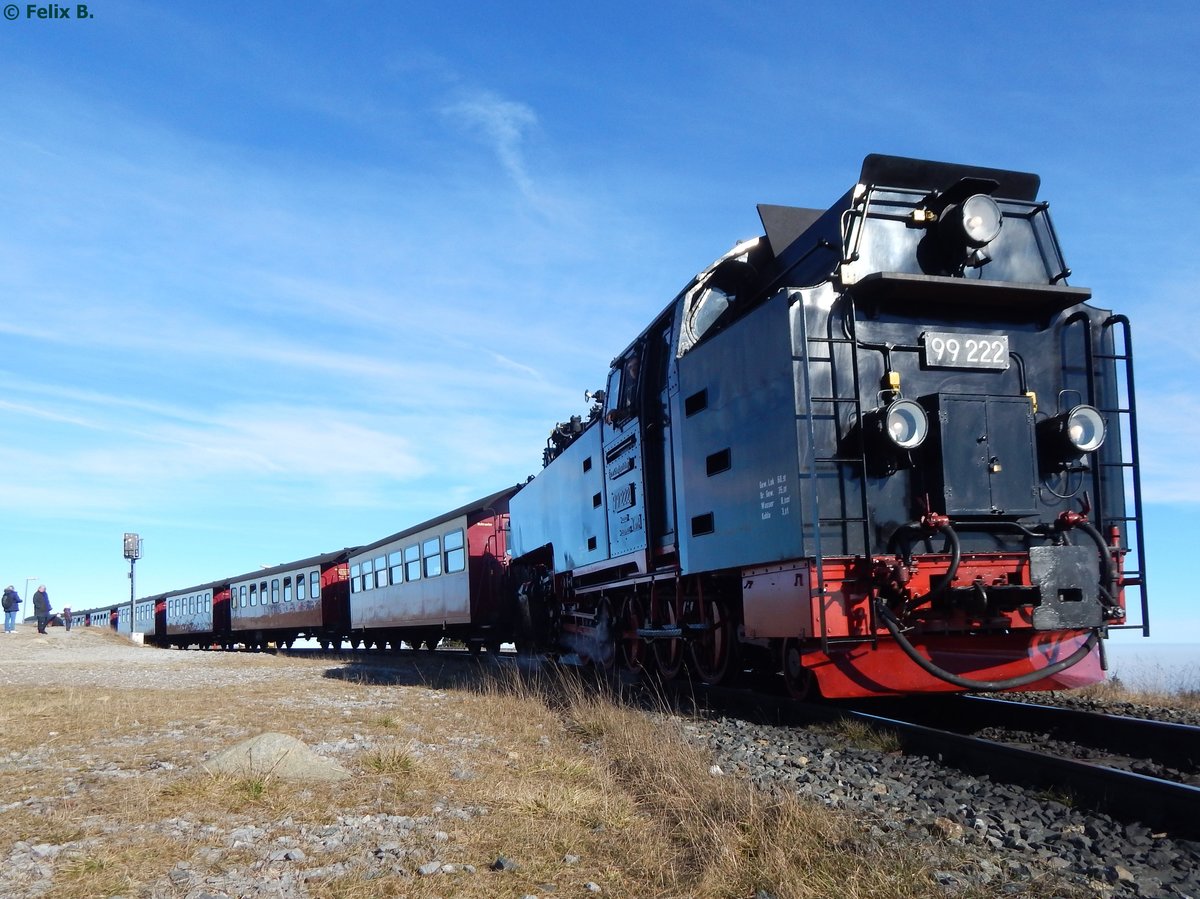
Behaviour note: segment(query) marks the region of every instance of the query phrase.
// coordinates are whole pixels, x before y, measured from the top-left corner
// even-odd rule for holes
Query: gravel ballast
[[[1044,795],[943,767],[932,760],[846,745],[833,729],[783,728],[728,718],[690,719],[681,724],[688,738],[714,754],[709,776],[746,778],[765,790],[792,793],[863,818],[872,838],[909,845],[934,870],[942,896],[964,895],[977,890],[1014,895],[1051,895],[1058,883],[1064,895],[1115,897],[1200,897],[1200,843],[1174,840],[1136,824],[1124,824],[1068,806]],[[353,848],[356,870],[394,871],[401,866],[415,877],[448,877],[443,895],[455,895],[454,878],[487,877],[491,859],[473,865],[446,861],[439,850],[456,824],[490,812],[485,808],[459,808],[432,798],[424,815],[342,815],[320,828],[282,820],[226,828],[179,817],[154,824],[161,837],[202,847],[191,861],[178,863],[147,895],[193,899],[224,897],[303,897],[314,895],[312,884],[342,872],[325,870],[315,861],[332,847]],[[55,628],[42,637],[29,626],[13,637],[0,636],[0,683],[9,688],[62,686],[142,689],[169,673],[172,684],[231,688],[275,678],[323,678],[321,666],[237,665],[238,655],[155,650],[81,631]],[[57,865],[87,849],[84,845],[33,843],[20,839],[0,848],[0,896],[39,897],[52,890]],[[140,739],[132,727],[125,746],[106,746],[77,759],[78,770],[130,777],[121,757]],[[16,807],[52,810],[60,797],[75,788],[73,772],[59,768],[60,777],[44,779],[44,793],[11,805],[0,798],[0,815]],[[354,734],[310,742],[308,749],[331,761],[347,763],[365,748]],[[408,686],[416,702],[446,702],[446,691]],[[150,774],[169,778],[190,760],[159,760]],[[7,758],[6,763],[36,771],[43,758]],[[249,852],[256,856],[251,865],[227,862]],[[322,715],[336,716],[340,709],[322,707]],[[471,777],[469,760],[464,759],[462,777]],[[543,895],[568,895],[548,888]]]

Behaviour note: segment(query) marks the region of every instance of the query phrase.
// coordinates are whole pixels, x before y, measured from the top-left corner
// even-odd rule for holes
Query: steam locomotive
[[[695,277],[617,358],[586,424],[578,418],[556,427],[546,448],[543,471],[511,499],[513,567],[526,573],[519,600],[530,631],[559,638],[599,664],[652,665],[670,677],[686,662],[699,677],[717,683],[749,664],[779,671],[791,694],[848,697],[956,690],[1056,689],[1098,680],[1105,629],[1126,624],[1126,591],[1137,590],[1146,629],[1145,574],[1124,564],[1132,546],[1140,569],[1142,550],[1131,344],[1127,318],[1090,307],[1088,290],[1072,286],[1036,175],[871,155],[854,187],[826,211],[760,205],[764,236],[739,244]]]
[[[522,484],[373,544],[285,567],[144,600],[146,611],[133,623],[163,645],[283,643],[307,635],[327,645],[435,645],[443,634],[493,651],[504,641],[594,664],[721,682],[749,668],[774,673],[791,695],[837,698],[967,690],[1061,689],[1101,679],[1103,640],[1110,628],[1148,627],[1129,320],[1088,305],[1090,291],[1073,286],[1035,174],[871,155],[852,189],[826,210],[759,205],[764,235],[738,244],[693,278],[612,363],[604,388],[585,395],[591,409],[554,427],[539,474]],[[270,585],[277,575],[307,586],[308,617],[287,612],[302,601]],[[1140,624],[1127,624],[1128,606],[1140,605]]]

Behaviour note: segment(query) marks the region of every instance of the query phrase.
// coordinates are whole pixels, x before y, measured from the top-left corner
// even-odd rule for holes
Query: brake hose
[[[1087,639],[1071,656],[1038,670],[1002,681],[980,681],[967,678],[946,671],[921,655],[901,631],[898,620],[882,601],[875,599],[876,613],[894,639],[907,656],[923,670],[941,680],[967,690],[983,692],[995,692],[1027,685],[1058,673],[1082,661],[1099,642],[1099,632],[1093,629]]]

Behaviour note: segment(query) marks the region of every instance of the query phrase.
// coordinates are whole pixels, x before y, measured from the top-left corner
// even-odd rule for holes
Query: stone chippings
[[[1033,878],[1051,875],[1092,897],[1200,897],[1200,842],[1172,840],[1139,824],[1123,824],[1106,816],[1067,806],[1041,793],[946,768],[931,760],[850,747],[830,732],[752,724],[735,718],[685,725],[690,739],[713,750],[720,775],[746,777],[766,790],[791,793],[862,816],[874,837],[903,840],[918,847],[947,895],[986,885],[1016,894]],[[966,855],[968,864],[950,868],[952,858]]]
[[[863,823],[863,840],[901,843],[928,865],[941,896],[966,895],[979,888],[1019,896],[1040,880],[1058,894],[1109,897],[1200,897],[1200,844],[1172,840],[1138,825],[1126,825],[1064,805],[1046,796],[945,768],[930,760],[850,747],[831,732],[816,729],[780,728],[723,718],[682,722],[684,735],[713,753],[709,776],[745,778],[767,791],[795,794],[825,806],[854,813]],[[135,895],[166,899],[296,899],[321,895],[323,885],[338,877],[444,878],[439,894],[454,896],[460,878],[497,878],[521,869],[521,858],[463,858],[451,834],[490,811],[431,797],[423,815],[341,815],[318,827],[285,817],[252,823],[207,824],[184,815],[151,824],[151,838],[193,847],[190,855]],[[21,637],[2,648],[0,676],[5,684],[69,683],[73,686],[145,687],[148,666],[192,686],[236,687],[274,676],[297,680],[297,668],[237,664],[237,657],[213,653],[175,653],[133,648],[108,641],[64,641],[52,632],[35,669]],[[80,832],[99,835],[57,845],[18,840],[0,851],[0,897],[40,897],[53,891],[56,870],[84,859],[101,841],[121,838],[121,825],[103,817],[78,822]],[[139,743],[133,731],[126,740],[92,746],[77,760],[79,769],[109,777],[175,777],[216,755],[178,753],[136,774],[121,763]],[[471,752],[496,745],[490,736],[472,733],[464,719],[464,734],[440,745],[425,744],[414,731],[409,750],[416,756],[440,752],[458,763],[455,777],[471,778]],[[331,726],[327,739],[307,746],[316,756],[348,762],[372,746],[369,738]],[[68,771],[64,778],[35,778],[47,787],[43,795],[0,806],[0,813],[19,807],[51,814],[62,795],[81,789]],[[360,694],[320,698],[322,718],[332,722],[372,704]],[[0,759],[7,767],[42,774],[51,760],[42,747]],[[462,718],[446,690],[418,689],[414,699]],[[231,747],[247,734],[216,729],[214,722],[179,721],[177,730],[205,727]],[[564,895],[565,883],[546,884],[530,897]],[[568,874],[581,858],[570,853],[562,859],[563,879],[578,882]],[[601,886],[591,882],[572,888],[572,894],[602,894]],[[1121,712],[1162,718],[1161,710],[1141,708]]]

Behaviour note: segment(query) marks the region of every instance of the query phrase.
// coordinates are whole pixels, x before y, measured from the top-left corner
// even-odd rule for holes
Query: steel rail
[[[986,774],[993,779],[1030,786],[1066,790],[1079,802],[1123,820],[1137,820],[1155,829],[1188,839],[1200,839],[1200,787],[1192,786],[1086,762],[1063,758],[1001,743],[863,712],[846,711],[847,716],[896,733],[905,752],[924,755],[977,774]]]
[[[1200,769],[1200,727],[1106,713],[1015,701],[992,697],[968,696],[963,699],[972,719],[984,724],[1028,730],[1056,730],[1067,739],[1141,758],[1152,758],[1169,767],[1187,770]]]
[[[895,734],[905,754],[922,755],[948,766],[1010,784],[1069,793],[1075,803],[1124,821],[1137,821],[1177,838],[1200,839],[1200,788],[1084,761],[1064,758],[854,708],[823,703],[802,703],[781,697],[724,688],[707,688],[694,684],[680,684],[672,693],[678,699],[689,700],[697,710],[718,711],[738,717],[754,717],[786,727],[851,718]],[[889,708],[893,714],[904,714],[894,702]]]

